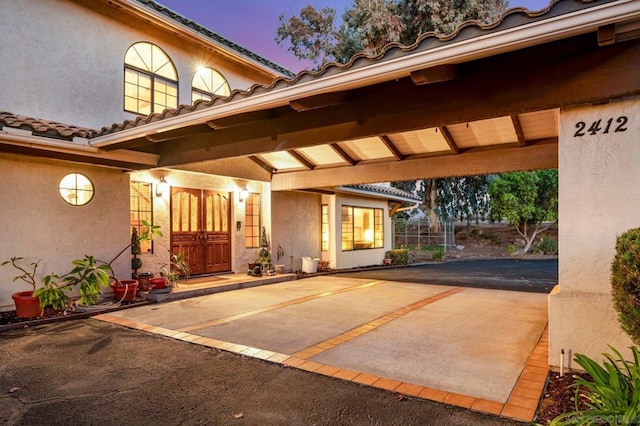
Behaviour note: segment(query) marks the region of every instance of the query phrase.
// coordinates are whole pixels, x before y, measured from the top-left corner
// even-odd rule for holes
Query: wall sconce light
[[[239,200],[240,202],[244,202],[248,196],[249,194],[249,193],[245,184],[240,191],[239,194]]]
[[[156,186],[156,195],[157,197],[161,197],[166,193],[167,193],[169,189],[169,185],[167,181],[166,181],[164,177],[161,177],[161,178],[157,185]]]

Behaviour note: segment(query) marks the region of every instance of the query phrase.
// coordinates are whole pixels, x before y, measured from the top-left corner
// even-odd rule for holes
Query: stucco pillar
[[[559,367],[561,350],[565,350],[565,367],[578,367],[570,360],[578,352],[599,360],[603,352],[609,352],[607,344],[623,350],[633,343],[621,330],[613,307],[610,285],[610,266],[614,256],[616,236],[630,228],[640,226],[640,144],[637,139],[640,132],[640,101],[635,98],[603,105],[574,108],[561,111],[559,129],[559,283],[549,297],[549,363],[555,367]]]

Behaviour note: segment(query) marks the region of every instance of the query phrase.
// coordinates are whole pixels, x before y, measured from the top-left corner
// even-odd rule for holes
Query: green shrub
[[[393,265],[409,265],[409,250],[405,248],[400,249],[394,249],[387,252],[387,257],[391,259]]]
[[[437,248],[439,249],[432,250],[433,254],[433,260],[441,260],[443,257],[444,253],[444,249],[442,248]]]
[[[502,241],[499,236],[490,232],[481,231],[478,235],[481,239],[488,241],[490,244],[495,245],[502,245]]]
[[[547,237],[542,237],[538,245],[538,250],[543,254],[549,255],[556,254],[557,252],[557,244],[555,240],[551,238]]]
[[[514,244],[510,244],[509,246],[508,244],[507,250],[508,254],[512,255],[513,254],[515,253],[516,249],[515,245]]]
[[[640,228],[635,228],[627,231],[616,238],[616,253],[611,266],[612,277],[611,279],[614,304],[621,327],[631,338],[635,344],[640,344]]]
[[[637,347],[632,347],[634,362],[627,362],[618,351],[610,346],[615,358],[609,354],[603,354],[606,358],[602,366],[593,360],[582,354],[576,354],[575,360],[590,376],[591,380],[576,376],[575,406],[577,410],[557,416],[551,423],[552,426],[608,424],[615,425],[638,425],[640,421],[640,353]],[[581,399],[585,402],[586,409],[579,409]]]

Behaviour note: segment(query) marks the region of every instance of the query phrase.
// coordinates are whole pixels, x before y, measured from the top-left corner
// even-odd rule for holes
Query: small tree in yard
[[[525,246],[521,253],[525,254],[529,251],[537,235],[551,227],[543,223],[557,222],[558,192],[558,180],[557,169],[531,172],[518,172],[501,174],[492,181],[489,187],[489,194],[491,198],[491,220],[498,220],[506,219],[525,240]]]

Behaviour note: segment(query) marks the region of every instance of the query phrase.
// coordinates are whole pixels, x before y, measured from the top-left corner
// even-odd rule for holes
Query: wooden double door
[[[171,248],[174,253],[183,253],[191,268],[191,275],[231,271],[231,240],[230,221],[231,193],[197,189],[172,187],[171,192],[171,204],[170,208],[171,216]]]

